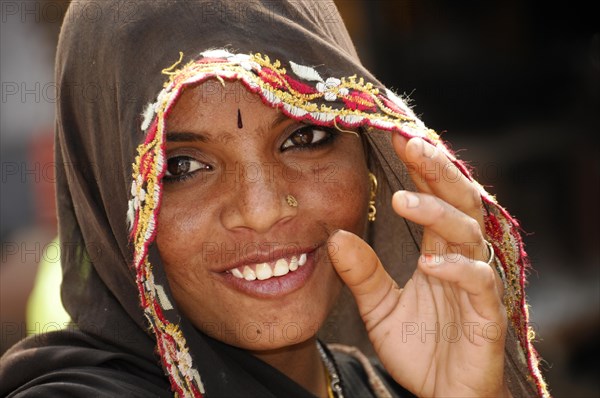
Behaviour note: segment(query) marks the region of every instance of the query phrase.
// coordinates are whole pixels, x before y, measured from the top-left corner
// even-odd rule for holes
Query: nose
[[[229,200],[221,214],[223,226],[231,230],[251,230],[257,233],[265,233],[269,231],[276,225],[292,218],[297,212],[296,208],[287,203],[286,196],[291,193],[286,191],[286,184],[282,179],[261,169],[261,173],[251,177],[243,174],[232,186],[232,191],[228,194]]]

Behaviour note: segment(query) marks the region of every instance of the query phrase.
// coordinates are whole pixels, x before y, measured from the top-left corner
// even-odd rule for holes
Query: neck
[[[327,397],[327,382],[325,374],[325,368],[316,346],[316,338],[312,338],[304,342],[290,346],[283,347],[278,349],[265,351],[251,351],[252,354],[281,372],[313,394],[319,397]]]

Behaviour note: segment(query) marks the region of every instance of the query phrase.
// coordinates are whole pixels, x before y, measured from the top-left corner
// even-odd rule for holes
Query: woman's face
[[[313,336],[325,320],[341,288],[341,282],[329,261],[326,241],[331,232],[341,228],[361,235],[366,227],[369,180],[361,140],[354,135],[300,123],[263,104],[258,96],[251,94],[238,82],[221,84],[214,80],[184,92],[168,118],[166,153],[168,161],[156,240],[175,299],[180,308],[198,329],[223,342],[250,350],[274,349],[302,342]]]

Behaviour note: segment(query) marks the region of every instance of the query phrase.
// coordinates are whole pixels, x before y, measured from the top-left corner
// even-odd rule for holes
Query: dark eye
[[[294,131],[281,146],[281,151],[296,147],[300,148],[315,147],[324,144],[330,141],[335,135],[330,129],[316,126],[305,126]]]
[[[165,174],[164,179],[169,180],[181,180],[186,178],[190,176],[195,172],[199,170],[212,170],[211,166],[201,162],[188,156],[175,156],[167,159],[167,166]]]

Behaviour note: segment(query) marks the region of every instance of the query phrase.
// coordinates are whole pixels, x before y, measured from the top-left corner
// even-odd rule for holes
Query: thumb
[[[366,242],[356,235],[346,231],[338,230],[329,237],[328,244],[328,251],[331,262],[339,276],[348,287],[353,295],[368,332],[392,312],[398,303],[401,292],[396,283],[385,270],[375,252]]]

